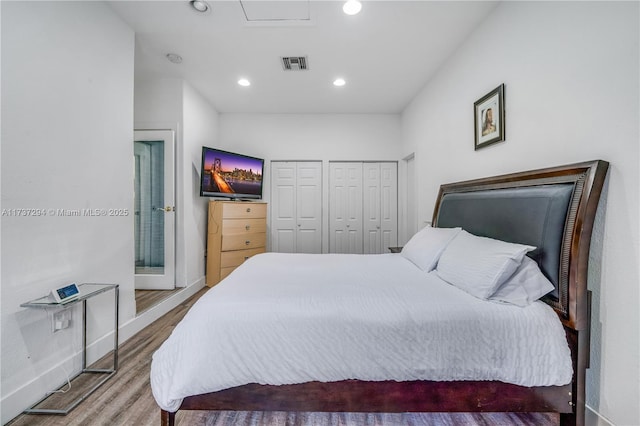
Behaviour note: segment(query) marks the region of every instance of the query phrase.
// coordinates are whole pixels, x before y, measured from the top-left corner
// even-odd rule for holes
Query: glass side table
[[[44,408],[35,408],[53,395],[49,394],[36,403],[30,408],[25,410],[24,413],[33,414],[51,414],[66,415],[88,396],[96,390],[117,372],[118,364],[118,331],[119,321],[118,316],[119,312],[119,284],[112,284],[85,283],[77,286],[80,291],[79,297],[65,303],[59,303],[53,302],[46,296],[21,304],[20,307],[42,309],[59,307],[63,309],[78,303],[82,303],[82,339],[83,343],[82,360],[82,367],[81,371],[68,381],[73,380],[84,374],[92,374],[105,375],[98,382],[84,392],[72,402],[65,407],[60,409]],[[87,338],[87,327],[86,323],[87,309],[87,300],[93,297],[109,291],[114,291],[114,309],[115,313],[114,330],[113,359],[113,363],[112,367],[103,369],[93,368],[87,368],[86,362]]]

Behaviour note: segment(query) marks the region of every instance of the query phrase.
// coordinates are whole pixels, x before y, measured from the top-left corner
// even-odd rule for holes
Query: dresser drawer
[[[242,264],[246,260],[251,257],[257,254],[266,252],[264,247],[259,247],[259,248],[243,250],[226,251],[221,253],[221,268],[236,267]]]
[[[223,236],[230,235],[242,235],[258,233],[266,233],[266,221],[262,218],[252,219],[248,218],[246,219],[223,219],[222,234]]]
[[[224,203],[222,215],[223,219],[231,219],[254,218],[266,218],[267,208],[267,203],[235,202],[228,202]]]
[[[266,243],[266,233],[256,233],[252,234],[230,235],[222,235],[221,251],[240,250],[252,248],[265,247]]]

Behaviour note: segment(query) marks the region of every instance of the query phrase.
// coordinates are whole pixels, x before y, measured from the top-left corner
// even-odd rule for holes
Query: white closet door
[[[321,162],[299,162],[296,169],[297,181],[296,204],[297,219],[296,224],[297,229],[296,238],[296,252],[301,253],[322,253],[322,166]]]
[[[389,162],[381,162],[379,163],[364,163],[363,168],[363,219],[364,241],[363,250],[365,254],[388,253],[388,247],[397,246],[397,163]]]
[[[296,172],[297,164],[294,162],[271,162],[271,250],[275,252],[296,253]]]
[[[363,248],[362,239],[362,163],[350,163],[332,162],[330,166],[329,174],[330,186],[329,191],[330,195],[329,206],[329,253],[362,253]]]
[[[397,163],[390,162],[388,163],[380,163],[380,215],[381,245],[379,248],[379,253],[383,253],[388,252],[388,247],[394,247],[398,245],[398,186]]]
[[[380,163],[363,163],[363,170],[363,250],[364,254],[372,254],[381,253],[382,240],[381,235],[381,182],[380,177],[381,167]]]
[[[322,162],[271,162],[271,169],[271,250],[275,252],[300,253],[322,253]]]

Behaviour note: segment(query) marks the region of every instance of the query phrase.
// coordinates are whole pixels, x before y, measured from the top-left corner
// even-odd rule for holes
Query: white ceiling
[[[126,21],[136,34],[135,73],[137,79],[153,76],[176,77],[184,78],[220,112],[271,113],[400,113],[439,67],[497,5],[496,1],[364,1],[362,11],[353,17],[343,14],[341,1],[252,1],[242,0],[208,1],[213,10],[205,14],[197,14],[190,6],[188,0],[173,1],[117,1],[109,2],[114,11]],[[307,56],[309,69],[305,71],[284,71],[280,62],[281,56]],[[177,53],[184,59],[181,64],[169,63],[166,53]],[[241,87],[236,82],[241,76],[251,80],[251,87]],[[335,88],[332,83],[336,77],[345,78],[347,85]]]

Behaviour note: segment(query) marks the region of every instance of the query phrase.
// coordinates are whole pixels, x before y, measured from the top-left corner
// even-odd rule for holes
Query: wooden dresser
[[[212,287],[224,278],[247,259],[252,256],[266,251],[266,228],[267,204],[259,202],[215,201],[209,201],[206,278],[207,286]]]

